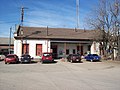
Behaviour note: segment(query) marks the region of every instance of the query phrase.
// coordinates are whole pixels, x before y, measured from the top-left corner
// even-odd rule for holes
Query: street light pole
[[[29,9],[27,8],[22,6],[21,9],[21,31],[20,29],[21,35],[21,50],[22,50],[21,54],[23,54],[23,28],[24,16],[24,9]],[[27,51],[27,45],[26,47],[26,53]]]
[[[10,33],[9,36],[10,34],[9,39],[9,54],[11,54],[11,36],[12,26],[10,29]]]
[[[23,26],[20,31],[21,41],[21,56],[23,53]]]

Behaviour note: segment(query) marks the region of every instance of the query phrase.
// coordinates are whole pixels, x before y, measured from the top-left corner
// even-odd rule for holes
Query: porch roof
[[[21,37],[27,39],[64,39],[68,40],[66,39],[73,40],[92,40],[98,37],[99,35],[99,31],[97,30],[88,30],[78,29],[62,28],[51,28],[45,27],[47,28],[43,27],[22,27],[20,26],[17,31],[16,34],[18,35],[13,37],[15,37],[15,39],[20,39]],[[23,30],[23,35],[20,35],[20,31]]]

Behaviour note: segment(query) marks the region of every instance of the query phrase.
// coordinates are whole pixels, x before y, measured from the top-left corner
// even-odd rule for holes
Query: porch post
[[[48,51],[48,39],[47,41],[47,53]]]
[[[81,53],[80,49],[81,50],[80,46],[82,45],[79,43],[78,42],[77,49],[77,54],[80,54]]]
[[[46,42],[47,52],[50,52],[51,46],[50,48],[51,44],[49,39],[48,38]]]
[[[64,44],[64,56],[62,57],[66,58],[66,41]]]

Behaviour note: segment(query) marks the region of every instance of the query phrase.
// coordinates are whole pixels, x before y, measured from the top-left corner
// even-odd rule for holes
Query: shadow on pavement
[[[59,61],[54,61],[52,62],[44,62],[41,64],[55,64]]]

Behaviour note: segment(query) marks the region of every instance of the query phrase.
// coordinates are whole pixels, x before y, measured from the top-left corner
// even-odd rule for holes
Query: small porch
[[[53,54],[57,56],[56,58],[59,58],[66,57],[70,54],[78,54],[83,55],[89,51],[91,51],[91,47],[92,43],[91,41],[50,41],[51,43],[50,42],[51,47],[50,45],[51,49],[50,51],[54,53]]]

